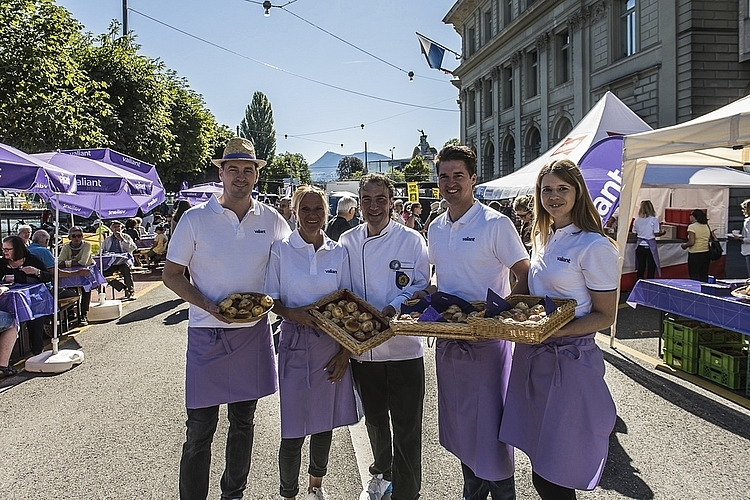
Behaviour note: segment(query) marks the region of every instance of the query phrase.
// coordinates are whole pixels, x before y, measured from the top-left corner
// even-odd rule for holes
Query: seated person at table
[[[122,222],[115,220],[110,225],[111,235],[105,239],[102,245],[102,251],[104,252],[132,254],[137,246],[129,235],[122,233]],[[125,283],[124,284],[118,280],[113,280],[109,283],[114,289],[120,291],[125,290],[126,299],[135,299],[134,286],[130,269],[126,261],[123,263],[116,263],[112,265],[103,272],[104,276],[110,276],[119,271]]]
[[[167,249],[168,238],[165,233],[165,228],[162,224],[155,228],[156,233],[152,247],[146,254],[149,260],[149,265],[155,267],[157,262],[160,260],[165,260]]]
[[[0,311],[0,376],[7,376],[14,375],[18,372],[12,367],[8,365],[12,351],[17,338],[18,334],[13,315],[4,311]],[[6,287],[0,287],[0,295],[9,289]]]
[[[52,281],[53,276],[47,269],[43,262],[29,252],[22,239],[17,236],[9,236],[2,239],[2,258],[0,258],[0,274],[7,283],[11,275],[15,283],[25,284],[46,283]],[[25,322],[28,330],[31,350],[35,356],[43,351],[44,325],[46,319],[45,315]]]
[[[69,229],[68,234],[69,242],[61,247],[60,253],[58,256],[58,264],[63,267],[67,261],[71,261],[71,266],[89,266],[93,265],[92,251],[91,244],[83,240],[83,229],[79,226],[74,226]],[[91,291],[80,288],[81,300],[81,316],[78,323],[82,326],[88,325],[87,314],[89,310],[91,295]],[[65,269],[61,267],[59,269],[61,277],[67,274],[76,274],[80,276],[88,276],[90,271],[86,268],[75,271]],[[59,296],[63,297],[63,290]]]

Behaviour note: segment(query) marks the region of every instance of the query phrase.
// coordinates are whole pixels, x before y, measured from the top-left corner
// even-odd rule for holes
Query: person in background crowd
[[[29,252],[23,240],[18,236],[9,236],[2,239],[2,252],[3,256],[0,260],[0,277],[12,276],[15,283],[27,284],[48,283],[52,281],[53,277],[43,262]],[[28,331],[31,351],[35,356],[43,352],[44,326],[47,318],[43,316],[26,322]]]
[[[250,469],[254,432],[254,416],[258,399],[277,392],[277,372],[268,316],[253,324],[230,323],[221,315],[218,303],[232,293],[263,290],[270,251],[274,242],[286,238],[291,232],[287,223],[276,211],[250,197],[260,170],[267,162],[256,158],[253,144],[247,139],[236,137],[228,140],[222,159],[212,160],[219,168],[219,177],[223,184],[222,193],[184,213],[174,231],[163,273],[164,284],[190,305],[187,338],[185,401],[187,416],[185,441],[180,462],[179,491],[181,500],[205,500],[208,494],[211,465],[211,448],[219,417],[219,405],[226,404],[229,427],[226,440],[225,466],[221,481],[221,497],[225,499],[242,499]],[[190,270],[191,280],[184,277],[187,266]]]
[[[351,354],[334,339],[320,330],[310,312],[314,307],[313,303],[338,290],[351,287],[348,252],[343,247],[325,236],[323,230],[327,215],[327,196],[321,189],[304,185],[295,190],[292,202],[298,223],[297,229],[288,237],[273,244],[265,281],[265,292],[275,300],[275,313],[283,317],[278,356],[281,415],[281,444],[279,454],[280,494],[283,499],[296,499],[299,492],[298,482],[301,460],[301,451],[306,436],[310,436],[310,450],[309,483],[305,499],[310,500],[323,500],[327,498],[322,486],[323,478],[326,474],[332,437],[332,429],[356,423],[359,419],[356,404],[349,359]]]
[[[424,235],[424,225],[421,218],[422,210],[422,206],[420,202],[413,202],[410,207],[411,213],[406,221],[406,225],[411,228]]]
[[[355,358],[352,367],[355,383],[361,399],[374,460],[369,469],[371,476],[366,491],[369,500],[379,500],[392,489],[392,498],[400,500],[416,500],[419,496],[422,480],[421,466],[422,424],[425,377],[422,338],[407,336],[394,336],[375,348]],[[382,174],[373,173],[362,176],[359,186],[360,209],[366,222],[342,234],[339,242],[348,250],[351,266],[352,291],[389,316],[396,314],[402,303],[428,284],[430,273],[425,240],[419,233],[390,219],[394,203],[394,187],[392,182]]]
[[[13,315],[4,311],[0,311],[0,376],[4,377],[18,374],[17,370],[9,364],[10,357],[18,335],[18,332],[15,323],[15,319]],[[0,286],[0,295],[9,289],[4,286]]]
[[[645,274],[648,279],[654,278],[655,274],[661,275],[659,258],[656,241],[656,237],[665,234],[665,231],[661,231],[654,207],[650,200],[643,200],[640,204],[638,216],[633,223],[632,232],[636,234],[637,238],[637,244],[635,252],[636,262],[637,278],[642,279]]]
[[[745,259],[747,275],[750,276],[750,199],[746,199],[739,204],[745,218],[743,222],[743,226],[741,232],[732,231],[732,238],[739,241],[741,244],[741,248],[740,253]]]
[[[32,230],[31,226],[23,224],[18,226],[17,234],[23,241],[27,247],[30,243],[31,234]]]
[[[493,500],[515,500],[513,448],[496,438],[506,407],[505,400],[512,355],[512,344],[505,340],[494,339],[472,342],[438,339],[435,351],[438,397],[439,443],[460,460],[464,482],[462,498],[466,500],[486,500],[490,493]],[[516,281],[515,293],[526,293],[529,257],[511,220],[477,201],[473,195],[476,178],[476,154],[466,146],[449,145],[443,148],[437,157],[436,168],[440,193],[447,201],[449,209],[431,224],[428,234],[428,249],[430,261],[434,266],[437,286],[433,284],[416,294],[417,298],[439,291],[455,295],[467,301],[485,301],[489,288],[504,298],[511,293],[510,274],[514,274]]]
[[[355,217],[358,205],[357,200],[351,196],[342,196],[337,203],[337,214],[336,218],[329,222],[325,231],[328,237],[334,241],[338,241],[341,234],[351,228],[350,221]]]
[[[709,267],[710,263],[709,250],[710,231],[708,225],[706,214],[702,210],[696,209],[690,215],[690,220],[691,224],[687,227],[688,240],[681,244],[681,248],[688,250],[688,271],[690,279],[704,282],[708,282]]]
[[[119,253],[124,253],[131,254],[136,250],[137,246],[127,234],[122,233],[122,222],[115,220],[109,225],[113,235],[106,238],[102,244],[102,252]],[[121,262],[116,261],[110,267],[103,271],[103,276],[110,276],[117,272],[119,272],[124,281],[124,284],[115,278],[108,283],[116,290],[121,291],[125,290],[125,299],[135,299],[134,285],[130,269],[127,261]]]
[[[292,231],[297,227],[297,221],[291,207],[291,198],[287,197],[284,197],[279,200],[278,206],[278,210],[287,222],[289,226]]]
[[[404,201],[400,199],[395,199],[392,212],[392,219],[402,224],[405,224],[405,221],[402,215],[404,211]]]
[[[532,195],[523,195],[515,199],[514,202],[513,208],[519,222],[518,227],[519,234],[524,245],[529,253],[531,255],[532,245],[532,237],[531,233],[533,225],[534,219],[533,220],[534,199]]]
[[[535,237],[528,282],[531,295],[576,299],[575,319],[566,324],[541,344],[515,344],[505,409],[498,438],[526,453],[531,461],[533,485],[543,500],[572,500],[576,498],[575,490],[592,490],[598,485],[607,459],[610,436],[616,422],[616,408],[604,379],[605,366],[602,352],[594,341],[595,333],[613,325],[617,308],[617,289],[620,279],[617,263],[618,253],[614,242],[604,234],[599,213],[593,203],[579,168],[571,160],[558,160],[545,165],[538,174],[535,189]]]
[[[68,232],[69,242],[61,247],[58,257],[58,267],[64,266],[66,261],[70,260],[73,266],[89,266],[93,265],[92,249],[91,244],[83,240],[83,229],[79,226],[72,226]],[[88,325],[87,315],[90,307],[91,294],[90,290],[81,289],[81,316],[78,323],[82,326]]]

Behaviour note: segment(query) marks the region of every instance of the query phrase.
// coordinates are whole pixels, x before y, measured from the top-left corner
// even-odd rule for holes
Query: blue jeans
[[[515,491],[515,484],[513,476],[505,480],[499,481],[491,481],[478,478],[469,467],[462,463],[462,471],[464,479],[463,495],[462,500],[487,500],[489,494],[493,500],[515,500],[516,496]]]
[[[179,487],[181,500],[205,500],[208,496],[211,455],[211,445],[218,421],[219,406],[187,410],[186,437],[180,462]],[[254,432],[254,416],[257,400],[227,404],[229,425],[225,454],[226,460],[225,469],[221,479],[221,499],[241,498],[246,487],[250,464]]]

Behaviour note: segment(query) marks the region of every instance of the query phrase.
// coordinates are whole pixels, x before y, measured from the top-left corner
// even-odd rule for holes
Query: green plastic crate
[[[695,320],[683,319],[665,319],[663,322],[664,332],[666,337],[670,336],[674,341],[697,345],[701,344],[724,343],[728,344],[733,343],[744,343],[744,337],[742,334],[718,327],[714,327]]]
[[[730,389],[739,389],[746,388],[746,394],[748,390],[747,383],[748,374],[746,371],[738,372],[727,372],[719,369],[715,369],[711,366],[707,365],[701,360],[699,360],[699,374],[700,376]]]
[[[741,373],[746,376],[748,357],[747,349],[742,346],[730,344],[719,344],[717,345],[703,345],[699,346],[700,352],[700,360],[706,365],[716,370],[729,373]]]
[[[665,349],[663,355],[663,359],[666,364],[676,369],[684,371],[691,374],[696,374],[698,371],[698,358],[683,357],[675,354],[671,351]]]

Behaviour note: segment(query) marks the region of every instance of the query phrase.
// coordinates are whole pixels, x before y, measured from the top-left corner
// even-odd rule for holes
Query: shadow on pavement
[[[174,299],[151,306],[144,307],[135,310],[124,315],[118,320],[117,324],[126,324],[151,319],[158,315],[159,315],[174,309],[185,302],[181,299]]]
[[[609,440],[609,453],[606,465],[600,482],[599,487],[608,490],[614,490],[629,498],[648,500],[654,498],[654,494],[651,489],[639,475],[640,471],[632,466],[632,460],[619,442],[617,434],[627,434],[627,424],[617,415],[615,426]]]
[[[714,425],[746,439],[750,439],[750,419],[744,414],[700,394],[691,389],[671,381],[647,370],[638,364],[610,351],[604,350],[604,358],[609,364],[637,383],[665,400],[694,415]]]

